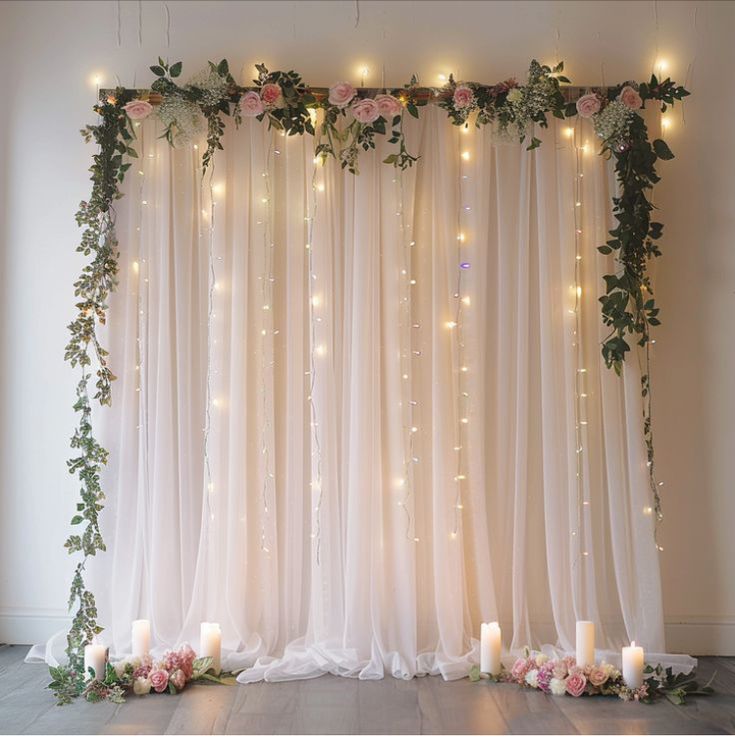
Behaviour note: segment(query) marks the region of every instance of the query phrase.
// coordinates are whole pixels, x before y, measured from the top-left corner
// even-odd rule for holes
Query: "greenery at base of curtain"
[[[94,595],[85,585],[84,574],[87,559],[105,548],[98,521],[105,499],[99,476],[109,454],[94,437],[91,419],[92,401],[111,406],[111,383],[115,379],[97,335],[97,324],[105,325],[108,295],[117,286],[118,258],[114,203],[121,196],[120,187],[136,153],[130,144],[134,139],[133,120],[148,116],[156,107],[171,147],[187,144],[202,131],[208,135],[202,166],[205,172],[221,142],[227,115],[239,126],[243,116],[252,116],[289,135],[312,134],[317,138],[315,158],[336,157],[343,168],[358,174],[358,153],[375,148],[375,136],[385,136],[398,148],[384,162],[405,170],[418,160],[408,152],[403,133],[404,113],[419,118],[419,108],[433,101],[446,110],[453,125],[466,126],[474,113],[476,127],[491,126],[501,133],[529,141],[527,150],[538,148],[542,141],[530,134],[533,125],[548,128],[547,114],[560,119],[590,115],[602,142],[602,155],[614,159],[620,194],[613,199],[616,224],[600,253],[614,254],[622,272],[605,276],[607,291],[601,298],[603,322],[612,330],[601,346],[606,365],[620,375],[632,333],[648,353],[649,327],[660,324],[647,262],[661,254],[656,242],[662,236],[662,224],[650,220],[654,207],[646,195],[659,178],[654,167],[657,160],[674,158],[664,140],[650,141],[645,123],[632,106],[619,100],[629,98],[642,108],[647,100],[660,102],[662,111],[689,93],[669,79],[636,85],[628,82],[599,93],[588,93],[578,102],[566,103],[560,84],[570,82],[562,75],[563,63],[551,68],[532,61],[525,86],[512,79],[490,86],[450,79],[442,89],[420,89],[415,78],[401,89],[387,89],[371,98],[346,83],[335,84],[328,93],[312,91],[295,71],[269,71],[259,64],[255,88],[236,85],[226,60],[213,64],[182,87],[175,82],[183,69],[180,62],[168,66],[161,58],[151,70],[158,77],[148,92],[118,88],[94,105],[100,121],[81,130],[84,137],[98,146],[91,168],[91,199],[82,203],[75,219],[84,229],[77,251],[90,259],[75,284],[77,316],[69,326],[71,335],[64,358],[81,370],[74,407],[80,421],[70,442],[74,453],[67,466],[80,479],[80,496],[71,523],[77,530],[64,543],[69,553],[82,553],[71,583],[69,610],[77,606],[67,638],[68,665],[53,668],[51,687],[61,705],[88,691],[84,669],[84,647],[100,632]],[[641,388],[644,401],[644,436],[656,516],[661,520],[661,504],[655,479],[649,358],[647,354]],[[314,112],[323,109],[323,122],[316,130]]]

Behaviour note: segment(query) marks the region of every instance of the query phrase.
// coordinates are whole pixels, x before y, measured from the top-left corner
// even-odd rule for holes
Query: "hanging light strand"
[[[315,492],[317,497],[313,512],[313,528],[312,537],[315,543],[316,563],[320,566],[321,552],[321,512],[324,496],[322,473],[323,463],[317,410],[314,397],[316,385],[316,350],[325,351],[324,344],[317,342],[315,303],[316,276],[314,266],[314,253],[313,248],[314,224],[317,214],[319,186],[317,182],[319,159],[315,158],[311,181],[311,200],[307,199],[307,214],[305,218],[307,226],[307,241],[306,245],[308,273],[307,286],[308,290],[310,353],[308,374],[309,378],[308,398],[310,405],[310,429],[314,448],[312,452],[311,487],[312,501]]]
[[[587,147],[582,143],[581,126],[578,118],[575,126],[571,131],[574,165],[573,213],[574,217],[574,284],[570,290],[573,297],[573,306],[571,310],[573,317],[572,344],[574,368],[575,468],[577,523],[576,529],[572,531],[572,536],[576,538],[578,553],[575,563],[581,558],[589,557],[588,543],[589,519],[585,511],[591,505],[587,495],[587,485],[585,467],[587,436],[586,400],[588,395],[586,391],[587,370],[584,364],[584,350],[582,340],[582,295],[583,197],[582,180],[584,175],[582,156]],[[582,574],[586,573],[585,567],[582,567]]]
[[[412,354],[413,346],[412,291],[416,281],[412,276],[411,248],[415,243],[408,238],[412,235],[405,221],[405,191],[403,170],[399,170],[397,178],[393,180],[397,187],[397,197],[401,251],[400,266],[400,294],[399,333],[401,344],[400,364],[401,380],[401,405],[403,436],[403,476],[401,480],[402,498],[398,503],[402,509],[406,519],[405,535],[406,539],[416,541],[414,509],[411,504],[415,501],[413,492],[414,476],[414,468],[419,459],[415,451],[419,403],[414,397]]]
[[[213,161],[209,169],[208,190],[209,199],[208,262],[207,328],[207,355],[204,438],[203,446],[204,456],[204,467],[206,486],[205,494],[206,498],[207,516],[211,521],[215,518],[212,501],[212,494],[214,490],[209,449],[211,432],[211,412],[213,403],[212,390],[212,372],[215,342],[213,335],[214,303],[214,294],[217,281],[214,250],[215,213],[216,209],[213,184],[215,168]],[[202,209],[202,218],[206,219],[206,211]]]
[[[465,164],[471,160],[471,152],[463,148],[465,144],[460,136],[469,134],[469,127],[464,132],[458,131],[457,138],[459,160],[457,200],[456,275],[452,300],[453,318],[447,323],[447,327],[454,337],[453,345],[455,365],[456,396],[457,400],[456,413],[457,420],[456,431],[457,436],[454,447],[456,465],[454,479],[455,484],[453,514],[453,528],[450,534],[450,538],[456,538],[462,526],[461,513],[464,506],[464,487],[467,482],[464,470],[466,464],[465,433],[470,414],[470,400],[466,385],[468,367],[465,362],[464,321],[464,308],[470,297],[464,297],[464,274],[472,267],[466,256],[467,251],[466,236],[463,226],[463,215],[469,206],[465,205],[465,184],[470,177],[465,172]]]
[[[274,343],[273,304],[273,278],[274,244],[272,230],[272,200],[271,181],[272,159],[274,152],[273,130],[269,129],[265,166],[262,176],[264,181],[265,196],[263,200],[263,252],[261,274],[261,316],[260,345],[261,363],[260,372],[261,408],[261,464],[262,478],[261,497],[262,505],[260,550],[268,554],[270,550],[267,535],[267,520],[269,516],[275,478],[272,470],[270,446],[273,435],[273,429],[271,415],[272,400],[269,396],[268,380],[273,368]]]

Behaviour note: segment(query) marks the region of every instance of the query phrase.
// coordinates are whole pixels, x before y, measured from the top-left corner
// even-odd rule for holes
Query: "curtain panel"
[[[479,622],[500,620],[507,658],[525,645],[573,652],[576,618],[595,621],[599,656],[613,654],[633,638],[653,654],[665,652],[660,584],[643,439],[639,363],[633,350],[620,377],[605,369],[600,355],[602,274],[616,271],[612,260],[596,252],[612,223],[611,198],[616,182],[587,122],[549,127],[538,151],[475,128],[456,128],[433,106],[406,120],[409,148],[421,156],[414,168],[402,173],[383,163],[385,142],[361,157],[358,177],[331,162],[315,163],[312,137],[287,138],[252,120],[229,130],[211,171],[201,177],[202,142],[172,150],[152,117],[137,128],[139,158],[128,173],[118,214],[121,261],[120,285],[112,299],[106,335],[115,381],[113,409],[98,413],[112,458],[103,478],[109,501],[102,520],[109,551],[93,560],[91,572],[105,638],[114,653],[129,652],[131,620],[149,617],[158,649],[198,640],[200,620],[222,624],[225,668],[245,668],[241,682],[313,677],[326,672],[363,678],[428,674],[462,677],[479,658]]]

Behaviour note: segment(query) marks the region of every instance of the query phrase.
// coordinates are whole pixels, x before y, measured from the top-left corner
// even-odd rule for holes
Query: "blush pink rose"
[[[162,669],[158,669],[150,673],[149,679],[154,690],[159,693],[164,692],[168,686],[169,676],[167,671]]]
[[[169,679],[170,682],[176,689],[178,691],[182,690],[185,686],[187,681],[186,677],[184,673],[181,669],[176,669],[171,675]]]
[[[587,681],[586,677],[580,672],[576,672],[569,675],[565,682],[567,693],[574,697],[580,697],[584,692],[586,687]]]
[[[381,116],[379,108],[376,102],[372,99],[361,99],[352,104],[351,110],[353,115],[357,121],[363,124],[370,124],[376,121]]]
[[[641,108],[643,103],[641,96],[632,86],[625,86],[621,91],[618,98],[625,106],[632,110],[636,110]]]
[[[589,118],[600,111],[601,105],[600,98],[594,93],[582,95],[575,105],[580,116],[584,118]]]
[[[264,107],[263,102],[259,94],[254,91],[247,91],[242,97],[240,102],[242,114],[245,116],[252,117],[258,116],[264,112]]]
[[[588,677],[590,682],[593,686],[598,687],[602,686],[608,679],[608,675],[606,671],[601,668],[597,667],[592,667]]]
[[[153,110],[152,105],[148,102],[136,99],[126,104],[123,108],[131,120],[144,120]]]
[[[529,660],[522,658],[518,658],[512,667],[511,672],[511,677],[518,682],[523,682],[530,667]]]
[[[346,107],[356,95],[356,89],[348,82],[338,82],[329,89],[328,99],[329,103],[340,108]]]
[[[374,98],[381,116],[388,118],[397,116],[401,112],[402,106],[399,100],[390,94],[379,94]]]
[[[465,85],[459,85],[455,90],[453,96],[453,103],[457,109],[464,109],[470,107],[474,102],[474,94],[471,88]]]
[[[282,91],[280,85],[273,83],[267,83],[261,88],[260,95],[262,100],[266,106],[275,106],[282,96]]]

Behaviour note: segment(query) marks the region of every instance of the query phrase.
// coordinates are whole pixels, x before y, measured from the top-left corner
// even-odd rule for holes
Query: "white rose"
[[[548,656],[542,653],[539,653],[536,657],[536,662],[537,666],[541,667],[543,665],[549,660]]]
[[[512,88],[507,95],[507,100],[513,103],[517,102],[521,100],[523,95],[521,89],[517,88]]]
[[[122,678],[124,674],[127,664],[127,660],[124,659],[118,662],[112,664],[115,670],[116,675],[118,678]]]
[[[556,696],[563,696],[566,692],[566,684],[564,680],[556,678],[552,678],[549,685],[551,693]]]
[[[526,683],[533,688],[538,688],[538,669],[533,669],[528,671],[525,677]]]
[[[147,695],[151,690],[151,681],[146,678],[136,678],[133,684],[133,690],[136,695]]]

